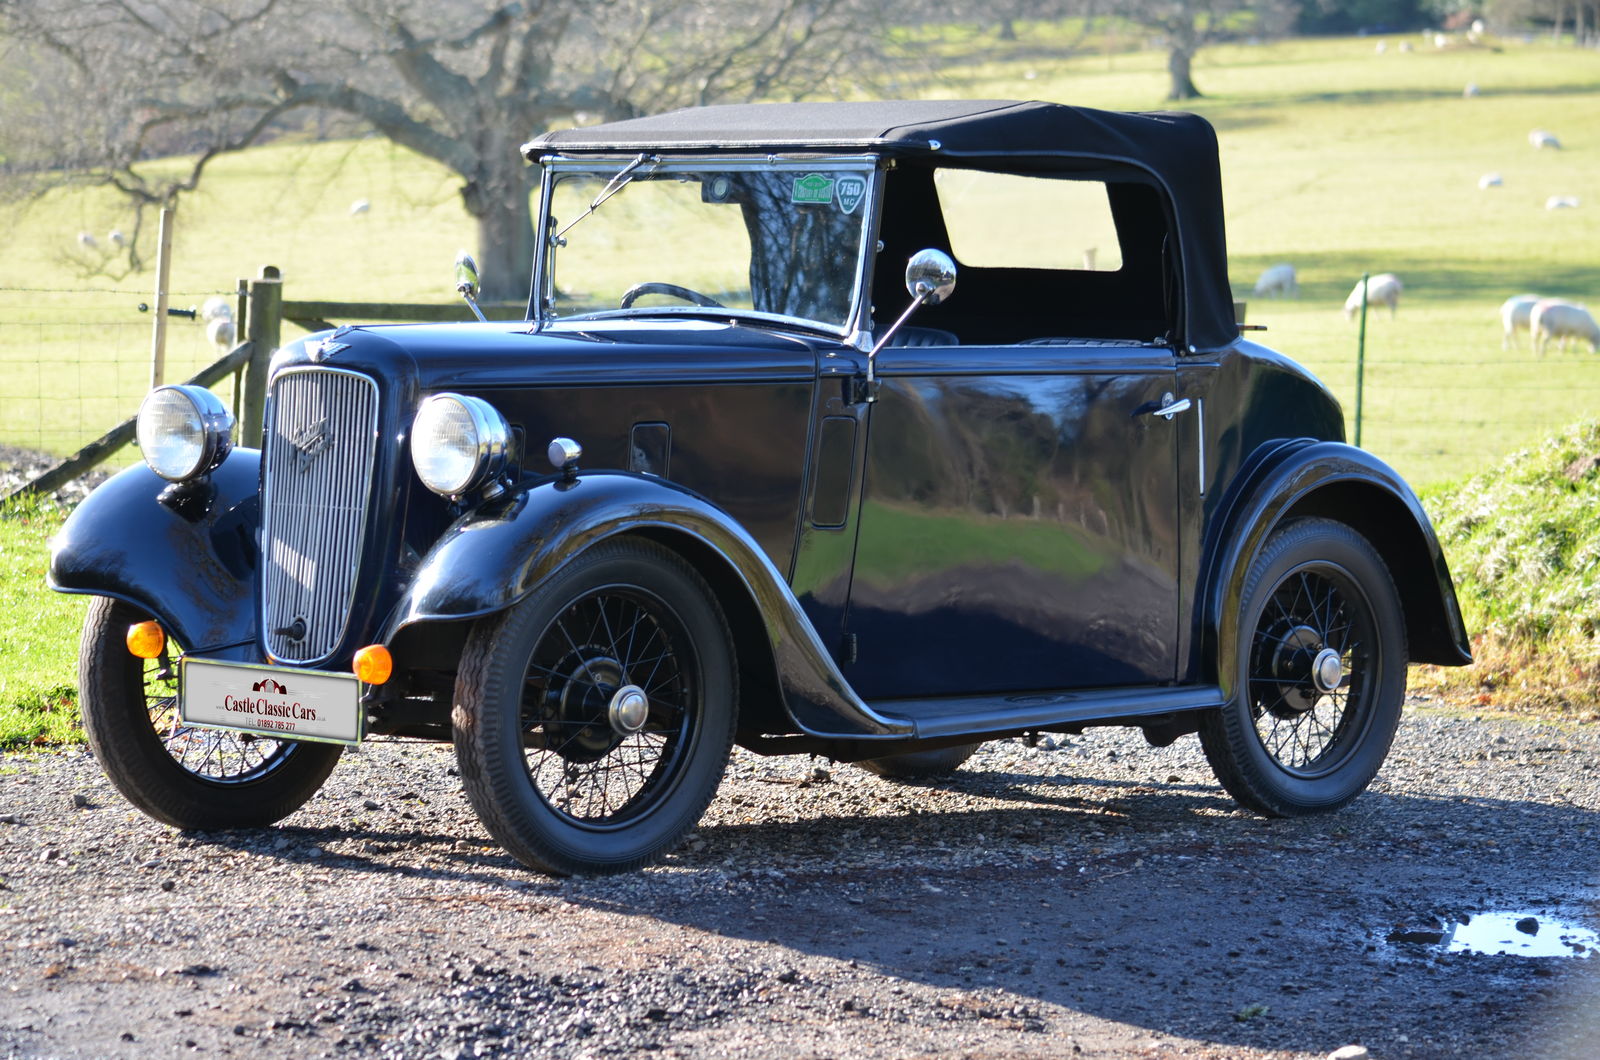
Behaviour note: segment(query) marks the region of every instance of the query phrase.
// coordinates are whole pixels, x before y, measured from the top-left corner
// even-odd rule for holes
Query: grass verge
[[[81,742],[83,738],[77,709],[76,655],[83,610],[81,599],[52,592],[45,586],[49,539],[65,519],[65,512],[49,504],[9,502],[0,507],[0,584],[5,585],[7,606],[0,608],[0,749]]]

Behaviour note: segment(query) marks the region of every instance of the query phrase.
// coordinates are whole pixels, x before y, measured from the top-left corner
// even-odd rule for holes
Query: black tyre
[[[879,776],[897,779],[907,779],[942,776],[952,773],[965,763],[980,746],[980,742],[932,750],[906,753],[865,760],[856,763],[860,768]]]
[[[88,742],[107,776],[129,801],[151,817],[180,829],[215,830],[263,826],[281,819],[303,805],[322,785],[343,752],[340,746],[183,726],[178,717],[176,660],[182,649],[171,641],[160,660],[144,660],[131,655],[126,646],[127,627],[150,617],[128,603],[96,597],[90,605],[80,648],[79,668],[81,709]]]
[[[1238,628],[1235,701],[1202,719],[1200,734],[1205,753],[1220,782],[1243,806],[1269,816],[1293,816],[1336,810],[1364,791],[1384,761],[1397,726],[1405,691],[1407,655],[1402,613],[1393,581],[1379,554],[1364,537],[1345,525],[1325,519],[1305,519],[1291,523],[1271,537],[1253,562],[1244,584]]]
[[[456,682],[455,747],[466,793],[487,829],[519,862],[557,875],[630,871],[663,855],[698,821],[714,794],[729,757],[736,719],[736,681],[729,634],[720,608],[702,578],[675,553],[646,541],[617,541],[596,546],[563,568],[544,589],[505,612],[478,622],[468,637]]]

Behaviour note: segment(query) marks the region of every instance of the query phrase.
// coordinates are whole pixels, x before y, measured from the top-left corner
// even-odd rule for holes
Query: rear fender
[[[1343,443],[1300,440],[1280,446],[1253,464],[1253,473],[1235,489],[1215,532],[1208,535],[1210,561],[1202,590],[1201,673],[1231,697],[1236,682],[1234,668],[1221,662],[1237,658],[1237,619],[1249,566],[1273,531],[1291,519],[1314,516],[1342,522],[1365,536],[1383,557],[1400,595],[1411,661],[1461,666],[1471,662],[1471,648],[1445,557],[1425,510],[1402,478],[1379,458]]]
[[[56,591],[106,596],[124,600],[153,615],[186,649],[215,655],[211,649],[236,648],[219,657],[255,658],[255,574],[258,558],[260,452],[253,449],[236,449],[204,480],[178,485],[160,478],[142,464],[128,468],[102,484],[76,508],[52,541],[47,584]]]
[[[563,564],[599,542],[624,534],[643,534],[718,567],[723,576],[712,580],[746,596],[742,610],[759,614],[786,713],[798,730],[817,736],[848,739],[894,738],[908,734],[911,725],[882,717],[860,700],[838,669],[779,571],[751,536],[728,515],[698,495],[667,481],[635,473],[589,472],[571,481],[548,481],[476,509],[453,524],[428,553],[385,627],[384,642],[421,623],[462,621],[496,614],[537,592]]]

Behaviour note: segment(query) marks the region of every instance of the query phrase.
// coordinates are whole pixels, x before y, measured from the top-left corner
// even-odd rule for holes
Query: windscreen
[[[546,315],[565,318],[617,313],[701,312],[719,308],[813,323],[843,332],[854,319],[873,172],[870,160],[643,164],[624,174],[625,165],[555,166],[550,183],[545,293]]]

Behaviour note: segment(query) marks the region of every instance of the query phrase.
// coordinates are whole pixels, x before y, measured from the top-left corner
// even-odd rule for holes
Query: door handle
[[[1192,406],[1191,400],[1187,398],[1175,400],[1174,395],[1169,392],[1164,394],[1160,403],[1150,402],[1140,408],[1137,414],[1143,414],[1160,416],[1169,421],[1179,413],[1189,410]]]

